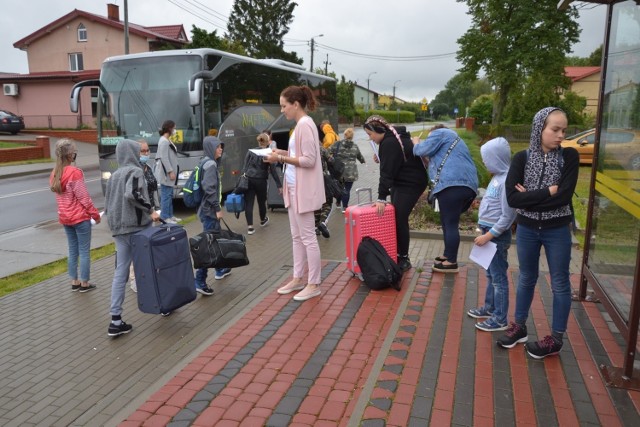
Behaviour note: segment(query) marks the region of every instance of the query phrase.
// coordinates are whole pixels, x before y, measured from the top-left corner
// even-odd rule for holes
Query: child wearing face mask
[[[178,166],[177,153],[177,148],[170,138],[175,132],[175,122],[171,120],[166,120],[159,131],[160,136],[156,156],[156,162],[154,171],[156,180],[160,185],[160,207],[161,209],[160,218],[166,222],[174,224],[181,221],[173,215],[173,196],[177,181]]]
[[[158,187],[157,182],[152,169],[148,164],[150,151],[149,147],[146,141],[142,140],[140,142],[140,155],[139,159],[143,169],[145,182],[146,182],[150,201],[152,208],[155,211],[158,207],[156,196]],[[133,268],[133,264],[131,264],[130,271],[130,288],[135,292],[137,292],[137,287]]]

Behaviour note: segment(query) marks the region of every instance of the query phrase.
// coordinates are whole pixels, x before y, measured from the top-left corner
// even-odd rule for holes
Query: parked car
[[[23,117],[14,114],[8,111],[4,110],[0,110],[0,131],[9,132],[14,135],[25,128]]]
[[[601,144],[604,148],[605,161],[608,163],[615,162],[625,168],[633,170],[640,170],[640,130],[632,129],[621,129],[611,128],[603,131],[601,138]],[[561,143],[562,147],[574,147],[579,153],[580,164],[591,165],[593,161],[595,138],[595,129],[591,129],[568,137]]]

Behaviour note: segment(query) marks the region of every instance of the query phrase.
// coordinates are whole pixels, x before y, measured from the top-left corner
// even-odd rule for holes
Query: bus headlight
[[[101,173],[102,180],[108,180],[110,177],[112,173],[108,171],[105,171]]]

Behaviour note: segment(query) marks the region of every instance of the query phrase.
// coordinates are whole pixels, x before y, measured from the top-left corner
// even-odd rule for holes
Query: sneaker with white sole
[[[169,219],[171,219],[177,223],[182,221],[182,219],[174,216],[173,216]]]
[[[214,291],[205,284],[206,285],[199,286],[201,285],[196,285],[196,290],[197,292],[206,296],[209,296],[214,294]]]
[[[487,319],[491,317],[492,316],[492,312],[488,311],[483,305],[483,307],[473,308],[468,310],[467,313],[468,316],[473,318],[480,319]]]
[[[293,297],[294,300],[299,301],[305,301],[314,297],[322,295],[321,294],[320,286],[312,287],[307,286],[300,292]]]
[[[480,330],[489,332],[500,331],[506,330],[508,328],[507,324],[501,324],[495,321],[493,317],[480,322],[475,324],[475,327]]]
[[[251,226],[249,228],[248,226],[247,233],[249,235],[253,235],[255,233],[255,229]]]
[[[216,280],[221,280],[230,275],[231,273],[231,268],[222,268],[224,269],[216,270],[215,277]]]
[[[110,322],[110,324],[108,328],[108,336],[112,337],[116,337],[124,334],[128,334],[132,329],[132,325],[127,324],[123,321],[118,325],[113,324],[115,323]]]
[[[130,281],[130,287],[133,292],[137,293],[137,285],[135,280],[131,280],[133,281]]]
[[[546,335],[542,340],[535,342],[525,344],[525,348],[530,357],[537,359],[542,359],[548,356],[557,355],[560,351],[563,345],[562,341],[555,337],[551,335]]]
[[[506,330],[504,335],[500,337],[497,341],[497,345],[507,349],[513,348],[517,344],[526,342],[528,339],[528,337],[526,325],[521,325],[512,322]]]
[[[260,222],[260,226],[264,227],[265,226],[269,223],[269,218],[268,216],[266,217],[262,220]]]
[[[277,293],[283,295],[300,290],[305,289],[306,285],[307,284],[303,283],[296,284],[292,281],[281,287],[277,290]]]

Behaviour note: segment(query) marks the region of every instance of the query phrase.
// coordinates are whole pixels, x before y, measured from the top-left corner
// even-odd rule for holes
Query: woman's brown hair
[[[172,129],[175,128],[175,122],[171,120],[165,120],[162,125],[161,130],[160,128],[159,133],[161,136],[167,133],[171,132]]]
[[[290,86],[284,89],[281,93],[281,97],[285,98],[288,102],[292,104],[297,101],[303,109],[310,111],[314,111],[316,107],[317,102],[313,93],[309,87],[304,85],[302,86]]]
[[[72,156],[75,151],[75,143],[68,139],[61,139],[56,144],[55,148],[56,160],[56,164],[53,170],[50,182],[50,190],[61,195],[63,191],[61,184],[61,178],[64,167],[69,165],[73,162]]]

